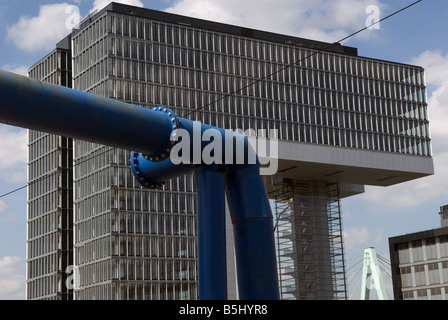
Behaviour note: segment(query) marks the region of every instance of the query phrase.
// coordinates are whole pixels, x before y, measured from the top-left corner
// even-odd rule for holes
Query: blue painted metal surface
[[[196,169],[197,185],[197,196],[198,210],[197,217],[198,239],[198,288],[200,300],[227,300],[227,280],[226,257],[225,215],[225,176],[223,172],[217,170],[217,166],[210,167],[201,167]]]
[[[130,157],[130,164],[132,172],[142,186],[149,188],[153,188],[160,187],[165,182],[170,179],[187,174],[193,171],[195,167],[192,165],[174,165],[169,158],[159,162],[153,162],[148,160],[140,153],[132,151]]]
[[[279,299],[272,216],[264,183],[259,173],[259,161],[251,162],[252,151],[247,138],[223,129],[197,123],[187,119],[177,118],[171,110],[161,107],[151,110],[55,85],[0,71],[0,122],[7,124],[51,133],[135,151],[131,156],[131,168],[143,186],[156,187],[170,178],[196,170],[198,181],[199,226],[200,266],[199,274],[201,299],[224,299],[225,265],[225,241],[223,234],[223,222],[225,218],[224,194],[223,187],[224,183],[234,227],[239,299]],[[168,157],[183,140],[175,139],[182,131],[193,137],[199,133],[201,140],[193,139],[187,144],[192,151],[188,158],[194,162],[197,152],[204,153],[216,139],[223,142],[214,163],[205,163],[201,157],[195,164],[174,164]],[[203,166],[217,164],[226,164],[220,167],[222,173]],[[213,138],[202,139],[211,131]],[[241,153],[243,147],[243,157],[237,158]]]
[[[160,154],[171,147],[170,136],[172,130],[172,121],[163,113],[128,104],[115,100],[101,97],[80,91],[31,79],[0,70],[0,122],[10,125],[22,127],[65,136],[149,154]]]
[[[243,300],[279,300],[279,294],[273,225],[273,219],[270,206],[263,179],[259,174],[258,165],[236,165],[229,167],[226,177],[226,192],[234,229],[235,249],[237,268],[239,298]]]

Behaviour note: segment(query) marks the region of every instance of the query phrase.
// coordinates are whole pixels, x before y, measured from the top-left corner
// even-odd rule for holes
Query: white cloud
[[[12,300],[25,299],[26,291],[25,286],[26,282],[24,268],[25,263],[23,258],[15,256],[6,256],[0,259],[0,300]]]
[[[364,226],[359,228],[347,228],[343,230],[344,246],[346,250],[350,251],[355,249],[359,249],[361,247],[369,246],[373,246],[382,242],[383,240],[383,235],[381,231],[380,231],[375,234],[371,234],[370,230]]]
[[[12,223],[16,221],[16,217],[8,213],[4,212],[8,207],[6,203],[4,201],[0,200],[0,224],[3,224]]]
[[[0,212],[4,211],[7,207],[6,203],[1,200],[0,201]]]
[[[96,10],[100,10],[102,9],[110,3],[112,2],[125,4],[133,6],[142,7],[144,7],[144,4],[139,0],[112,0],[114,1],[108,0],[95,0],[93,6],[93,7],[90,11],[90,13],[94,12]]]
[[[181,0],[165,10],[168,12],[210,20],[274,32],[281,33],[318,40],[334,42],[356,30],[365,27],[367,17],[366,8],[370,5],[376,5],[380,8],[384,6],[377,0],[337,0],[333,1],[319,0],[314,1],[298,0],[280,0],[276,1],[264,0]]]
[[[78,7],[68,3],[56,3],[52,4],[40,5],[38,16],[21,16],[18,22],[12,25],[7,27],[7,40],[13,43],[20,49],[31,52],[35,52],[41,50],[50,50],[54,48],[56,43],[58,42],[71,32],[72,28],[76,26],[81,20],[81,15]],[[112,1],[108,0],[95,0],[91,12],[102,9]],[[115,2],[127,4],[135,6],[143,7],[143,3],[139,0],[116,0]],[[78,0],[73,2],[79,4],[84,0]]]
[[[14,73],[25,76],[29,75],[28,74],[28,68],[29,66],[21,64],[15,63],[9,63],[11,64],[6,64],[1,66],[0,69],[6,71]]]
[[[0,125],[0,179],[2,179],[11,182],[21,182],[26,181],[27,146],[27,131],[23,129],[11,129],[5,125]]]
[[[432,51],[425,51],[417,57],[411,59],[411,63],[417,65],[423,66],[425,68],[426,76],[427,83],[431,85],[441,86],[445,82],[448,80],[447,76],[448,72],[448,53],[444,55],[439,51],[434,52]]]
[[[42,50],[49,50],[54,48],[56,43],[70,33],[71,29],[67,27],[67,20],[73,18],[73,13],[67,10],[71,5],[67,3],[57,3],[40,6],[39,12],[38,16],[33,17],[27,16],[21,16],[17,23],[7,28],[7,39],[15,44],[18,48],[32,52]],[[79,21],[79,16],[77,18]]]

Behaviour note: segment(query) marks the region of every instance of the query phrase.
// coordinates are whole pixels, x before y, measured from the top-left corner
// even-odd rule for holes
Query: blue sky
[[[361,56],[414,64],[425,67],[428,88],[429,110],[435,168],[435,175],[388,188],[366,187],[366,193],[342,201],[343,223],[347,259],[358,256],[366,246],[374,246],[379,254],[388,258],[388,237],[440,227],[438,211],[441,205],[448,203],[448,145],[445,141],[448,134],[448,110],[445,106],[448,101],[448,44],[446,32],[448,28],[448,2],[443,0],[424,0],[415,6],[381,23],[378,29],[368,30],[344,42],[345,45],[357,47]],[[406,0],[317,0],[313,1],[299,0],[213,0],[155,0],[128,0],[120,1],[152,9],[161,10],[270,31],[278,32],[320,40],[334,42],[365,26],[368,15],[365,9],[370,5],[378,6],[381,18],[413,2]],[[84,17],[95,7],[102,7],[110,1],[104,0],[65,0],[19,0],[0,3],[0,69],[23,74],[32,65],[53,48],[56,42],[70,31],[64,26],[74,11],[66,11],[67,7],[79,9],[80,16]],[[0,299],[23,299],[25,290],[26,188],[0,199]],[[23,129],[0,125],[0,195],[24,186],[26,182],[26,135]],[[356,299],[358,293],[351,287],[351,297]],[[387,275],[384,280],[390,286]]]

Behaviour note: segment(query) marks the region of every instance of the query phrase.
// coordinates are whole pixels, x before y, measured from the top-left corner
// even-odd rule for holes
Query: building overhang
[[[363,192],[364,185],[377,186],[389,186],[428,176],[434,174],[434,169],[432,157],[414,155],[399,153],[385,152],[334,146],[279,140],[278,145],[278,169],[276,174],[270,177],[275,179],[280,178],[313,181],[321,181],[348,186],[348,196]],[[271,189],[272,179],[266,176],[267,188]],[[264,163],[273,159],[261,156],[260,161]]]

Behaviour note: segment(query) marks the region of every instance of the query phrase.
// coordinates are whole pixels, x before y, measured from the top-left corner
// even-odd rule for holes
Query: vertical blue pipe
[[[198,270],[199,300],[227,300],[227,295],[226,249],[225,234],[225,174],[208,167],[196,168],[198,212],[197,214],[198,228]]]
[[[226,177],[226,192],[234,229],[235,247],[239,298],[243,300],[279,300],[279,294],[273,225],[273,219],[271,210],[263,179],[259,174],[259,165],[254,165],[231,166]]]

